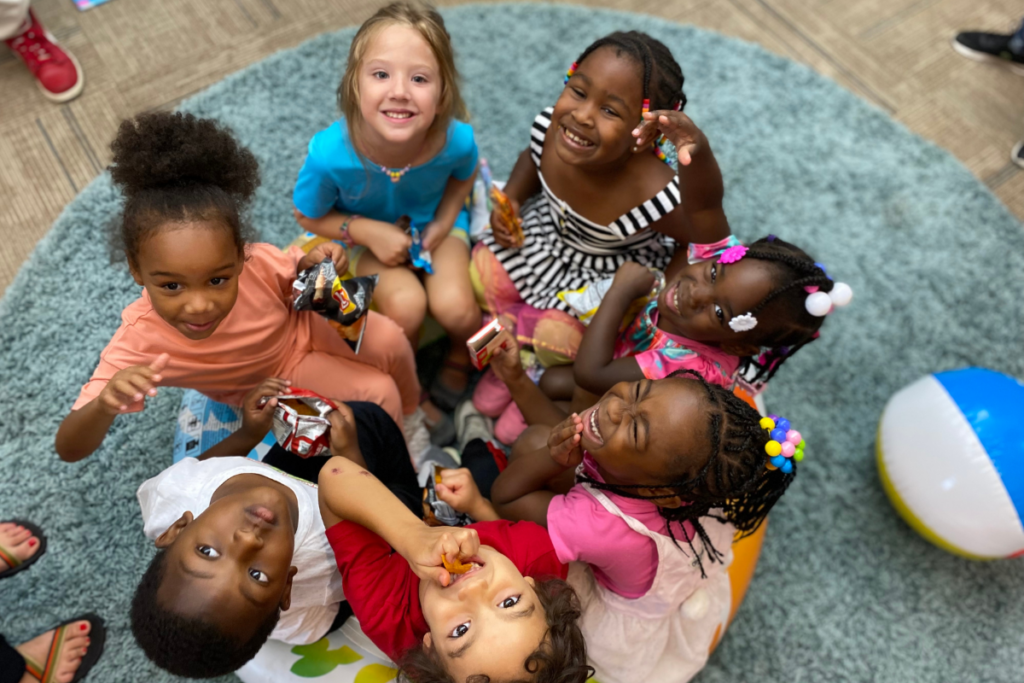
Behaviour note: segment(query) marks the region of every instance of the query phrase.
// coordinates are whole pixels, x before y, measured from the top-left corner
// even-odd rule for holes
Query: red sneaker
[[[47,99],[57,103],[67,102],[79,95],[83,89],[84,77],[80,66],[75,58],[59,46],[55,38],[44,28],[30,8],[29,12],[30,26],[19,35],[4,41],[22,60],[36,79],[43,94]]]

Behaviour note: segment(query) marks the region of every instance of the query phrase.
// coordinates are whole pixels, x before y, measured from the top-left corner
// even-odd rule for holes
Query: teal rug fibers
[[[894,514],[880,487],[873,459],[875,427],[885,401],[894,391],[926,373],[976,364],[1024,377],[1024,232],[1007,210],[949,154],[909,133],[878,110],[808,69],[740,41],[643,16],[546,5],[491,5],[446,10],[480,147],[499,177],[507,175],[537,112],[557,98],[565,69],[591,40],[619,28],[637,28],[666,41],[684,67],[689,112],[712,139],[726,179],[728,214],[738,235],[749,240],[772,232],[803,245],[857,292],[853,305],[830,318],[821,339],[789,362],[768,393],[769,407],[790,417],[811,444],[800,477],[774,513],[755,581],[734,625],[698,680],[702,683],[1019,681],[1024,677],[1024,562],[975,563],[949,555],[922,540]],[[91,679],[102,683],[170,680],[146,661],[129,634],[127,613],[132,591],[153,552],[144,538],[134,494],[139,483],[169,464],[178,390],[163,390],[143,414],[118,419],[102,450],[78,465],[61,464],[51,447],[56,428],[138,290],[123,267],[108,264],[104,229],[117,213],[119,197],[104,174],[68,206],[0,302],[0,517],[25,516],[50,534],[49,554],[29,571],[0,584],[0,631],[17,642],[72,614],[94,609],[112,627],[106,653]],[[264,179],[251,217],[264,239],[282,246],[298,231],[291,215],[291,190],[310,136],[336,118],[334,92],[354,29],[345,29],[268,58],[193,97],[181,108],[228,123],[259,158]]]

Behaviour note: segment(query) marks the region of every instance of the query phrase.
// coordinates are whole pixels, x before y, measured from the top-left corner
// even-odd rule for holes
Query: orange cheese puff
[[[453,562],[449,561],[445,555],[442,555],[443,566],[452,574],[463,574],[469,571],[471,568],[471,564],[464,564],[459,560],[457,559]]]
[[[490,190],[490,195],[492,200],[496,205],[501,216],[510,227],[513,239],[517,245],[522,245],[524,241],[524,235],[521,225],[521,219],[517,217],[509,199],[505,193],[497,188],[492,186]]]

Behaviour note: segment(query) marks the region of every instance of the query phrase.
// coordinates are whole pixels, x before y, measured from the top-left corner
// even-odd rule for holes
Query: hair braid
[[[760,414],[731,392],[719,386],[710,384],[693,370],[680,370],[669,375],[666,379],[693,379],[701,383],[706,393],[708,416],[708,458],[696,475],[663,483],[630,485],[608,484],[583,474],[577,476],[578,482],[631,499],[654,500],[679,497],[685,504],[675,508],[659,507],[659,512],[668,522],[669,535],[675,545],[682,550],[671,526],[689,521],[694,531],[684,538],[696,557],[703,577],[707,577],[693,538],[699,538],[710,562],[721,562],[724,556],[712,543],[701,521],[704,516],[732,524],[745,536],[755,532],[796,475],[796,463],[790,474],[766,469],[767,455],[764,449],[770,435],[760,427]],[[668,488],[672,493],[665,495],[651,495],[639,489]]]
[[[614,47],[619,55],[628,55],[642,68],[642,98],[650,101],[650,110],[672,109],[679,105],[680,109],[686,104],[686,97],[682,90],[684,80],[681,68],[666,45],[644,33],[635,31],[612,33],[597,40],[587,47],[576,60],[576,65],[582,65],[585,59],[598,49],[604,47]]]
[[[745,378],[752,383],[766,383],[772,378],[784,362],[817,337],[824,318],[811,315],[805,308],[806,292],[803,288],[813,286],[825,292],[832,291],[833,282],[819,265],[803,250],[778,238],[770,237],[752,243],[744,257],[766,262],[772,264],[778,286],[749,312],[757,314],[771,307],[770,315],[760,316],[783,322],[779,325],[766,326],[773,331],[757,340],[758,345],[767,349],[760,357],[749,356],[742,359],[740,374],[747,375],[749,369],[756,368],[753,376]]]

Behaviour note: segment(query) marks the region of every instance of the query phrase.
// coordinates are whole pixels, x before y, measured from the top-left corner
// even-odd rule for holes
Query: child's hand
[[[648,294],[655,285],[656,277],[649,269],[635,262],[627,261],[618,268],[615,274],[611,289],[621,293],[631,301]]]
[[[156,386],[162,379],[161,373],[169,361],[169,354],[163,353],[148,366],[140,365],[132,366],[119,371],[110,380],[97,397],[103,409],[107,414],[115,416],[126,412],[129,406],[143,400],[146,396],[153,397],[157,394]]]
[[[452,562],[458,559],[467,560],[478,552],[480,544],[478,534],[474,529],[451,527],[430,527],[425,524],[417,528],[415,536],[406,544],[407,552],[404,556],[414,573],[423,581],[433,580],[447,587],[451,582],[451,575],[443,565],[443,556]]]
[[[704,140],[704,135],[690,118],[684,112],[669,110],[660,110],[643,114],[644,121],[633,131],[637,147],[644,147],[654,142],[659,135],[663,134],[676,147],[679,164],[685,166],[689,164],[693,156],[698,153]]]
[[[346,403],[337,403],[337,409],[328,413],[327,417],[331,424],[329,435],[331,454],[348,458],[359,462],[363,459],[358,444],[356,422],[351,408]],[[350,454],[354,452],[360,455],[354,458]]]
[[[271,429],[273,422],[273,415],[278,402],[278,398],[272,398],[261,406],[260,401],[267,397],[289,393],[291,381],[277,378],[268,378],[245,396],[243,400],[242,411],[242,422],[241,431],[248,437],[254,441],[260,441]]]
[[[314,248],[305,256],[300,261],[297,267],[297,272],[302,272],[308,268],[320,263],[326,258],[331,258],[339,275],[343,274],[348,271],[349,259],[347,251],[342,245],[332,241],[328,241],[318,245]]]
[[[500,211],[496,209],[492,210],[490,221],[490,226],[496,242],[500,245],[505,248],[522,246],[515,241],[512,231],[513,228],[506,223]],[[520,206],[516,200],[509,198],[509,201],[517,217],[519,216]]]
[[[548,441],[549,452],[553,460],[567,468],[574,468],[582,462],[583,454],[580,444],[583,427],[582,419],[578,414],[574,413],[551,431]]]
[[[407,262],[409,258],[409,249],[412,243],[412,237],[396,225],[382,222],[374,221],[372,236],[365,244],[371,251],[385,266],[394,267]]]
[[[507,341],[507,348],[497,347],[491,357],[490,364],[496,376],[508,386],[512,385],[523,378],[525,374],[521,360],[519,346],[514,336],[507,330],[503,329],[497,336]]]
[[[442,224],[437,221],[433,221],[424,228],[422,235],[422,245],[424,250],[432,251],[439,246],[450,233],[453,226],[447,228]]]
[[[442,481],[434,486],[439,498],[457,511],[468,515],[476,520],[481,518],[480,511],[482,507],[486,506],[486,501],[483,497],[469,470],[465,468],[457,469],[444,469],[440,472]]]

